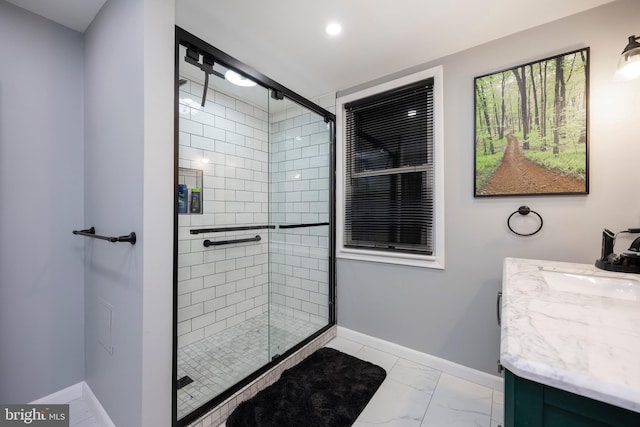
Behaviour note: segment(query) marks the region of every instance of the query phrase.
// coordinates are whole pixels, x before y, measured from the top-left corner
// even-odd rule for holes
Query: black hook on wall
[[[508,218],[507,225],[510,231],[517,235],[526,237],[531,236],[537,233],[542,229],[543,225],[543,220],[540,214],[532,210],[528,206],[524,206],[524,205],[519,207],[517,211],[513,212]],[[538,228],[534,232],[525,234],[526,233],[520,233],[515,231],[511,226],[510,222],[512,218],[516,213],[523,215],[527,215],[531,213],[535,214],[540,220],[540,224]]]

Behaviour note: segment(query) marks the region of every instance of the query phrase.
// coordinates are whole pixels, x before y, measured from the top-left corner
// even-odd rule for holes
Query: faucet
[[[632,252],[638,253],[640,256],[640,237],[638,237],[632,242],[628,250]]]
[[[620,254],[614,253],[614,247],[617,234],[624,233],[629,233],[633,234],[640,233],[640,228],[629,228],[616,234],[605,228],[602,235],[602,243],[601,258],[596,261],[595,266],[605,270],[614,271],[636,273],[640,273],[640,237],[636,238],[631,244],[627,252]]]
[[[615,234],[611,231],[604,228],[602,236],[602,245],[601,256],[600,261],[606,261],[610,258],[608,257],[613,254],[615,241]]]

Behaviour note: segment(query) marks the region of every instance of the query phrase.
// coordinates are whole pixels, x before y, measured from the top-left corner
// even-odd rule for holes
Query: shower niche
[[[175,286],[174,399],[177,426],[186,426],[213,408],[278,362],[335,324],[333,247],[334,243],[333,210],[334,166],[333,149],[335,116],[184,30],[176,28],[176,109],[177,121],[175,186],[176,198]],[[199,190],[200,210],[192,213],[189,207],[194,188]],[[180,191],[187,188],[187,213],[181,204]]]
[[[203,190],[203,170],[184,167],[178,167],[178,214],[203,214],[203,201],[204,197]]]

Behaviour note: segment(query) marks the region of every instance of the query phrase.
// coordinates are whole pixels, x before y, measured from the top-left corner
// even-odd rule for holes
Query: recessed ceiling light
[[[251,87],[256,85],[255,81],[250,80],[231,70],[225,71],[225,79],[234,84],[239,86],[246,87]]]
[[[342,27],[339,23],[335,22],[330,22],[325,28],[326,33],[332,36],[335,36],[341,33],[342,29]]]

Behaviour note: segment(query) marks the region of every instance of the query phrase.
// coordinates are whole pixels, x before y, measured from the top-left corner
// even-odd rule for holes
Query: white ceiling
[[[313,97],[344,89],[502,37],[607,3],[614,0],[323,0],[242,0],[226,1],[204,0],[176,0],[176,24],[280,83],[307,97]],[[106,0],[7,0],[12,3],[83,33]],[[324,28],[331,19],[341,22],[344,29],[338,37],[332,38],[324,33]]]
[[[177,0],[176,5],[176,20],[178,25],[289,88],[309,98],[344,89],[502,37],[607,3],[613,0],[319,0],[245,0],[223,1],[201,0]],[[343,33],[334,38],[325,34],[324,28],[331,19],[342,22]]]
[[[80,32],[84,32],[107,0],[5,0],[10,3],[47,18],[53,21]]]

